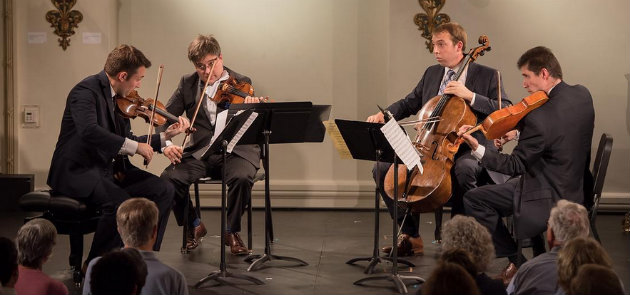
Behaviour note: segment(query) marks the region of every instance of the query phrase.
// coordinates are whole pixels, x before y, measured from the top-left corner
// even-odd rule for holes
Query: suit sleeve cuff
[[[476,93],[473,92],[473,95],[470,102],[470,106],[474,105],[475,100],[476,96]]]
[[[129,138],[125,138],[125,140],[119,152],[120,155],[127,155],[131,156],[135,155],[136,152],[138,147],[138,142],[130,139]]]
[[[479,161],[481,161],[485,153],[485,148],[483,145],[479,144],[476,150],[471,151],[471,154]]]

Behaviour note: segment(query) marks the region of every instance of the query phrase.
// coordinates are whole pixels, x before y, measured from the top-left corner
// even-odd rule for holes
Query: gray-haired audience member
[[[623,295],[624,293],[621,282],[618,277],[612,269],[605,266],[594,264],[584,264],[579,267],[578,272],[575,277],[572,278],[568,294],[573,295],[599,294],[616,295]]]
[[[0,237],[0,294],[7,294],[14,293],[14,287],[16,282],[18,278],[17,250],[14,242],[6,237]]]
[[[528,294],[553,294],[556,292],[558,283],[557,266],[558,254],[561,248],[567,241],[580,237],[587,237],[589,234],[589,223],[587,211],[582,205],[565,200],[560,200],[551,211],[548,223],[548,228],[546,236],[550,251],[542,254],[528,261],[519,268],[514,278],[508,287],[508,293],[517,295]]]
[[[119,206],[116,216],[117,226],[122,240],[126,248],[135,248],[139,251],[147,265],[148,271],[145,284],[140,294],[154,295],[161,294],[188,294],[188,290],[186,281],[183,275],[175,269],[160,262],[152,251],[153,245],[157,236],[158,222],[158,210],[155,203],[145,198],[133,198],[125,201]],[[96,259],[90,263],[86,273],[86,279],[83,290],[84,295],[90,294],[89,276]]]
[[[94,264],[88,280],[86,278],[86,284],[89,283],[91,291],[93,295],[107,295],[111,294],[124,295],[136,295],[141,293],[142,289],[146,282],[147,272],[147,266],[139,252],[135,249],[131,248],[126,248],[121,250],[117,250],[107,253]]]
[[[64,295],[69,293],[67,287],[61,282],[51,278],[42,271],[43,264],[46,263],[52,253],[57,234],[57,230],[51,222],[45,219],[37,218],[28,222],[21,227],[17,234],[16,241],[18,252],[19,276],[15,288],[16,294],[49,294],[53,295],[60,294]]]
[[[472,217],[458,215],[445,223],[442,234],[442,250],[447,251],[454,249],[462,249],[469,253],[476,268],[477,273],[474,278],[478,287],[482,294],[506,294],[503,283],[499,280],[492,279],[483,272],[487,269],[490,262],[494,257],[494,248],[491,236],[487,229],[479,223]]]

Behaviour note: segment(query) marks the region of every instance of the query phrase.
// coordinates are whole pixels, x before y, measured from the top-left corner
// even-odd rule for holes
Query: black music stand
[[[399,293],[403,294],[407,294],[407,288],[403,280],[415,280],[421,283],[425,281],[423,278],[416,276],[403,276],[398,273],[398,269],[397,242],[397,238],[392,238],[392,253],[391,257],[392,265],[391,274],[379,276],[362,278],[354,282],[355,285],[361,285],[366,281],[385,280],[392,281],[398,289]],[[398,210],[394,210],[392,221],[392,237],[397,237],[398,229]],[[394,204],[398,204],[398,186],[394,185]],[[398,183],[398,169],[394,169],[394,184]],[[393,163],[394,167],[398,167],[398,158],[394,153],[393,158]],[[380,135],[384,137],[379,129]]]
[[[389,143],[388,143],[380,129],[384,125],[379,123],[373,123],[336,119],[335,122],[353,158],[359,160],[376,161],[377,168],[381,161],[388,162],[393,162],[395,154]],[[379,228],[380,196],[379,183],[377,182],[375,187],[374,220],[374,238],[373,255],[370,257],[359,257],[351,259],[345,263],[352,264],[359,261],[369,261],[364,273],[368,274],[372,274],[376,265],[384,260],[393,261],[393,257],[380,257],[379,252]],[[404,264],[410,267],[416,267],[413,263],[403,259],[397,258],[397,262]],[[380,171],[378,168],[376,178],[380,180]]]
[[[232,119],[203,156],[206,157],[211,154],[220,149],[223,155],[222,178],[221,218],[221,232],[220,245],[221,251],[220,266],[219,270],[212,272],[200,280],[195,284],[195,288],[199,288],[205,281],[213,280],[217,282],[215,286],[223,284],[228,284],[225,279],[229,277],[246,280],[254,283],[260,285],[265,283],[258,279],[248,275],[239,274],[235,274],[227,271],[226,262],[225,240],[226,224],[226,201],[227,197],[226,190],[226,176],[225,172],[226,166],[228,142],[232,140],[252,113],[252,111],[245,111]],[[246,138],[241,138],[237,144],[253,144]],[[256,119],[247,131],[261,127],[254,123],[260,120]]]
[[[244,137],[255,136],[257,142],[263,144],[263,166],[266,172],[265,187],[265,249],[263,255],[251,255],[244,260],[250,263],[248,271],[257,270],[263,263],[273,260],[295,261],[300,266],[309,265],[305,261],[292,257],[273,255],[270,248],[271,239],[270,230],[272,226],[271,221],[271,208],[269,183],[270,179],[269,160],[269,145],[283,143],[322,142],[325,132],[321,119],[327,118],[330,111],[330,106],[313,106],[311,102],[286,102],[282,103],[236,104],[230,105],[230,111],[245,110],[251,110],[259,114],[262,119],[262,133],[255,133],[248,131]]]

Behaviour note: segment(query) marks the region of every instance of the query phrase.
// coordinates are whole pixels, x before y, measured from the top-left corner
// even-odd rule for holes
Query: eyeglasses
[[[208,68],[212,68],[212,67],[216,61],[219,57],[218,56],[212,59],[206,64],[199,63],[195,63],[195,66],[196,68],[201,70],[204,71]]]

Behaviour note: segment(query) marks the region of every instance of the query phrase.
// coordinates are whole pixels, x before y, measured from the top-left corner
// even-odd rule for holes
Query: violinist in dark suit
[[[151,64],[141,51],[129,45],[120,45],[109,53],[103,71],[82,80],[69,93],[62,119],[60,133],[53,156],[47,182],[55,193],[86,201],[90,205],[101,210],[103,214],[98,224],[88,258],[89,260],[123,244],[117,232],[116,221],[116,210],[123,201],[135,196],[143,196],[155,202],[159,208],[160,218],[157,240],[153,250],[159,250],[174,195],[172,185],[156,176],[133,166],[126,157],[138,154],[148,161],[152,160],[153,150],[159,150],[165,141],[188,128],[189,124],[185,118],[180,117],[179,122],[172,125],[164,132],[153,136],[149,145],[146,136],[139,137],[132,134],[129,120],[116,113],[115,96],[125,96],[134,89],[139,87],[147,69]]]
[[[497,70],[475,63],[469,64],[468,68],[463,70],[459,80],[454,81],[455,76],[464,63],[464,51],[466,47],[466,33],[463,27],[456,23],[446,23],[434,29],[432,33],[433,52],[438,64],[428,67],[414,90],[404,98],[394,103],[387,108],[393,115],[394,119],[400,120],[415,114],[431,99],[437,95],[450,94],[463,98],[470,106],[480,123],[489,114],[498,109]],[[489,179],[488,173],[479,166],[477,160],[461,149],[455,157],[455,164],[451,172],[453,179],[453,195],[451,199],[453,206],[452,214],[463,214],[463,207],[461,200],[464,192],[488,181],[499,181]],[[423,253],[423,244],[419,234],[419,214],[409,214],[406,219],[401,209],[398,222],[402,227],[398,245],[398,252],[399,256],[418,255]],[[391,214],[396,206],[383,190],[383,181],[391,163],[382,163],[373,170],[375,180],[379,183],[381,194]],[[367,122],[384,123],[383,113],[379,113],[368,117]],[[493,142],[487,140],[482,136],[478,136],[479,141],[490,149],[495,149]],[[502,87],[501,89],[503,100],[502,104],[506,106],[510,104]],[[380,170],[380,179],[376,179],[376,169]],[[391,251],[391,247],[386,247],[382,250],[387,253]]]
[[[592,98],[588,90],[582,85],[567,85],[562,79],[562,72],[559,62],[549,49],[541,46],[530,49],[521,56],[517,64],[523,76],[523,86],[530,93],[541,90],[546,92],[549,98],[547,102],[524,117],[516,127],[520,132],[518,143],[511,154],[504,154],[485,148],[472,136],[464,135],[463,137],[473,150],[472,154],[480,161],[483,167],[514,176],[521,175],[520,179],[512,179],[504,184],[485,186],[467,192],[463,198],[467,214],[474,217],[492,233],[496,251],[498,257],[508,257],[510,261],[503,274],[506,283],[516,271],[517,255],[517,246],[500,217],[514,215],[516,237],[521,239],[533,237],[545,231],[551,209],[558,200],[563,199],[582,204],[585,198],[585,183],[589,181],[590,173],[588,169],[594,123],[594,111]],[[462,134],[471,126],[463,126],[458,133]]]
[[[227,157],[227,162],[223,163],[222,153],[204,154],[214,133],[218,114],[227,108],[227,103],[217,103],[208,98],[214,96],[221,82],[233,78],[238,83],[244,82],[251,84],[251,79],[223,66],[223,56],[218,42],[213,36],[199,35],[189,44],[188,57],[195,67],[196,72],[182,76],[178,86],[166,106],[167,111],[175,115],[185,114],[192,120],[201,94],[205,93],[193,127],[197,130],[192,135],[191,142],[185,149],[181,160],[171,161],[174,163],[165,169],[161,177],[174,185],[176,190],[175,204],[173,210],[179,226],[188,221],[190,230],[188,234],[187,249],[194,249],[199,246],[200,239],[208,233],[203,223],[196,213],[188,196],[189,187],[197,179],[208,176],[220,178],[222,165],[226,165],[226,182],[228,186],[227,207],[227,228],[226,239],[232,254],[239,255],[248,254],[248,250],[239,235],[241,228],[241,218],[250,198],[255,174],[260,165],[260,149],[258,145],[237,145]],[[181,156],[178,151],[169,146],[163,151],[168,158]],[[247,96],[244,103],[260,103],[261,98]],[[189,202],[189,220],[183,220],[185,202]],[[208,80],[208,87],[203,89]]]

